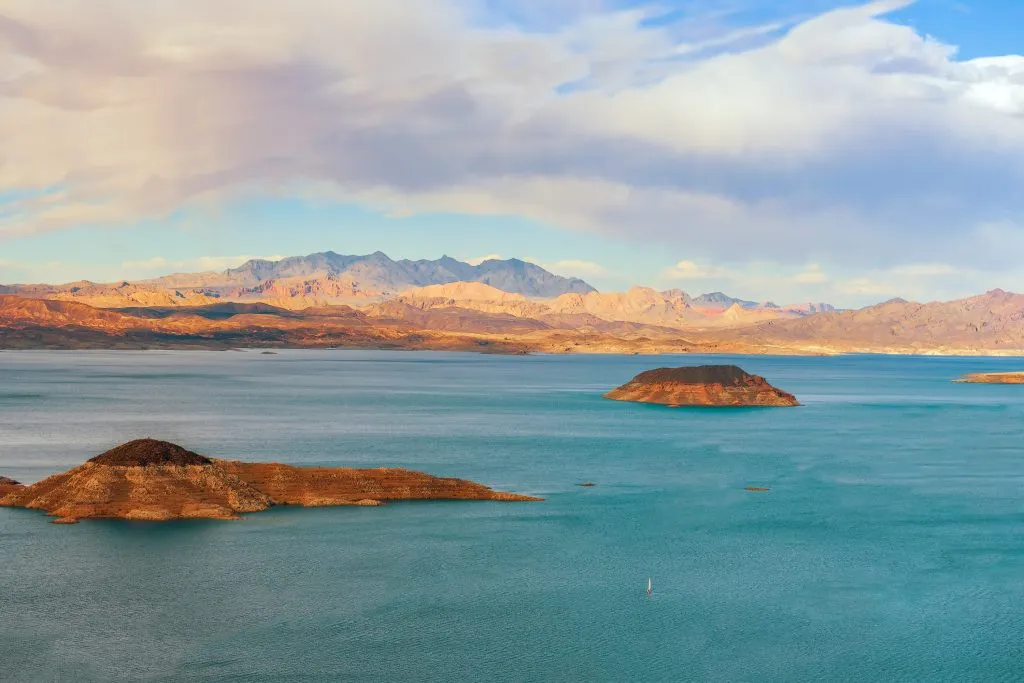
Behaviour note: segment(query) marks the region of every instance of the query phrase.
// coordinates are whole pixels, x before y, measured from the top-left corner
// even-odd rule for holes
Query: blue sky
[[[1024,289],[1024,271],[1014,262],[1024,241],[1024,204],[1015,191],[1024,177],[1024,64],[1023,3],[1005,0],[839,3],[825,0],[625,2],[530,0],[356,0],[334,12],[315,2],[259,6],[237,4],[111,2],[102,16],[79,6],[8,0],[0,3],[6,56],[0,62],[6,108],[0,127],[9,144],[0,171],[0,282],[138,279],[176,270],[218,269],[252,256],[273,257],[329,250],[352,254],[382,250],[395,258],[517,256],[610,290],[640,284],[698,292],[719,289],[747,298],[860,305],[899,295],[923,300],[953,298],[993,288]]]

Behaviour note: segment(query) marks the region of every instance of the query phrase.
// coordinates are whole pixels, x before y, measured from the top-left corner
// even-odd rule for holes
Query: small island
[[[1010,372],[980,373],[974,373],[966,374],[960,378],[952,381],[960,383],[978,383],[1001,384],[1024,384],[1024,371],[1012,371]]]
[[[692,406],[720,406],[739,407],[743,406],[788,407],[801,405],[793,395],[772,386],[761,376],[749,374],[736,365],[705,365],[674,368],[660,368],[640,373],[627,383],[605,394],[605,398],[616,400],[656,404],[673,407]]]
[[[236,519],[242,513],[258,512],[278,505],[316,506],[374,506],[397,500],[458,500],[537,501],[541,498],[495,491],[481,484],[461,479],[437,477],[420,472],[396,468],[358,469],[344,468],[298,467],[276,463],[250,463],[209,458],[163,440],[141,439],[118,446],[66,472],[52,476],[28,487],[13,483],[5,489],[0,482],[0,506],[42,510],[57,518],[54,523],[72,523],[85,518],[109,518],[158,521],[201,518]]]

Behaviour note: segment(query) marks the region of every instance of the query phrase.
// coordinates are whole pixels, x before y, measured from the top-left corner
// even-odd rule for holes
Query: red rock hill
[[[673,406],[798,406],[798,401],[793,395],[772,386],[762,377],[750,374],[735,365],[706,365],[674,368],[660,368],[640,373],[629,382],[605,394],[605,398],[616,400],[659,404]]]

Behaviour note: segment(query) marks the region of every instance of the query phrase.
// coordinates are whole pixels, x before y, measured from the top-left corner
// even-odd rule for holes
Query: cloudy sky
[[[1024,4],[1018,0],[885,0],[856,4],[824,0],[302,0],[71,0],[0,0],[0,282],[132,279],[179,270],[219,269],[253,256],[384,251],[395,258],[518,256],[611,290],[639,284],[697,292],[721,289],[743,298],[864,304],[898,295],[923,300],[954,298],[996,287],[1024,291],[1024,37]]]

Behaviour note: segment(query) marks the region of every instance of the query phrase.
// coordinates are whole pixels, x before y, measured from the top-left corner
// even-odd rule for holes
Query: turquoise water
[[[1024,386],[964,385],[948,381],[965,372],[1021,368],[1011,359],[872,358],[512,357],[402,352],[286,351],[274,356],[248,352],[0,352],[0,473],[31,482],[131,438],[154,435],[215,456],[305,464],[406,466],[547,497],[544,503],[436,502],[357,508],[271,510],[239,521],[155,524],[96,521],[57,527],[33,511],[0,509],[0,677],[21,681],[308,681],[684,681],[1018,681],[1024,676]],[[737,363],[795,394],[807,405],[797,409],[674,409],[603,401],[599,395],[645,368],[708,361]],[[746,485],[769,486],[767,493],[744,492]],[[648,575],[655,594],[643,596]]]

